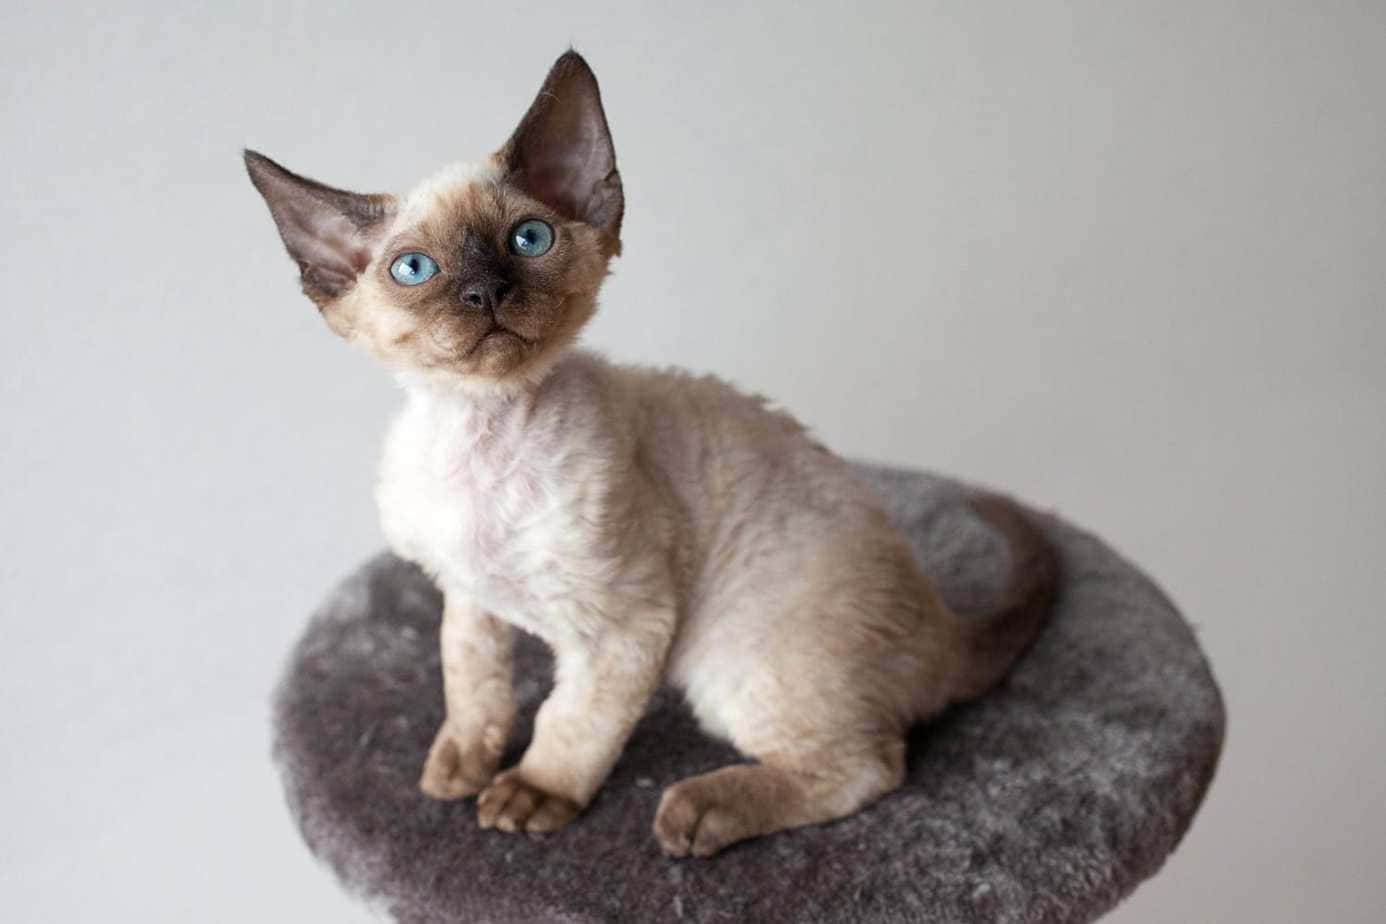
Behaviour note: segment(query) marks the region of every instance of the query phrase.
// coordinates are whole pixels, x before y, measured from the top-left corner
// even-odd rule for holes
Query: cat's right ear
[[[246,150],[243,157],[251,180],[266,201],[287,250],[300,267],[303,291],[321,307],[341,296],[355,284],[382,241],[395,207],[395,198],[388,195],[364,195],[336,189],[294,174],[258,152]]]

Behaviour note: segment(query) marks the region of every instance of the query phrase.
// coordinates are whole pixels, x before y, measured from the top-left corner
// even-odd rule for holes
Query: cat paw
[[[461,798],[479,793],[492,778],[498,765],[504,743],[504,735],[497,726],[488,727],[477,741],[464,735],[446,721],[436,734],[419,781],[421,791],[432,798],[448,800]]]
[[[751,834],[741,814],[717,791],[720,787],[706,785],[705,781],[694,779],[674,784],[665,791],[655,817],[654,833],[664,851],[672,857],[709,857]]]
[[[524,778],[516,767],[497,775],[478,798],[478,824],[484,829],[494,828],[508,832],[546,833],[559,829],[574,819],[581,808],[570,799],[547,792]]]

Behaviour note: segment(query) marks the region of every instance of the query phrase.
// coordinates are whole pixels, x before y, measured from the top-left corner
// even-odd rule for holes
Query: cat
[[[622,240],[623,188],[595,75],[576,51],[560,56],[511,138],[487,161],[449,166],[404,196],[351,194],[296,175],[250,150],[244,162],[300,272],[302,288],[335,333],[375,354],[403,384],[407,399],[385,442],[376,494],[383,531],[395,552],[422,567],[442,590],[441,656],[446,717],[425,758],[419,787],[440,800],[476,795],[481,827],[536,834],[554,831],[577,817],[603,783],[652,694],[663,681],[678,686],[701,726],[754,760],[675,782],[663,794],[653,822],[657,841],[670,856],[709,856],[743,839],[847,816],[902,784],[908,727],[996,684],[1039,631],[1057,588],[1057,554],[1017,506],[994,495],[978,495],[972,503],[1011,541],[1012,574],[1005,602],[985,621],[964,623],[944,605],[875,494],[792,418],[712,377],[618,365],[574,346]],[[555,685],[536,716],[533,739],[516,766],[498,769],[514,718],[511,647],[516,628],[540,636],[555,653]]]

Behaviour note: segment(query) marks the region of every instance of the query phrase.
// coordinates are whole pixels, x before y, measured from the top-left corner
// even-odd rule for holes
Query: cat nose
[[[462,299],[464,303],[471,307],[483,309],[489,312],[494,312],[499,306],[509,292],[511,287],[506,281],[498,279],[486,279],[466,285],[462,293]]]

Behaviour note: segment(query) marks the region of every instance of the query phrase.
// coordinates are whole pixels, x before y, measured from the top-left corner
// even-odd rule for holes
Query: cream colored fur
[[[618,244],[624,199],[594,78],[581,57],[564,54],[510,142],[488,164],[451,166],[403,197],[348,194],[296,176],[261,155],[247,152],[247,165],[302,273],[304,287],[334,331],[377,355],[399,378],[408,397],[386,440],[377,493],[381,522],[392,548],[430,573],[446,597],[440,642],[447,713],[422,769],[421,788],[439,799],[478,794],[479,824],[506,830],[551,831],[574,818],[600,788],[652,693],[664,681],[681,688],[701,725],[757,761],[681,781],[665,791],[654,832],[671,855],[708,855],[740,839],[845,815],[898,785],[904,773],[904,735],[910,724],[995,681],[1028,637],[1020,628],[979,648],[938,598],[871,491],[792,419],[714,378],[616,365],[571,345],[596,306],[597,291]],[[513,723],[511,637],[515,627],[536,634],[554,649],[557,682],[537,717],[533,739],[518,766],[496,772]],[[505,252],[518,221],[550,222],[554,246],[540,257]],[[438,262],[439,275],[414,287],[395,282],[388,267],[399,254],[423,250]]]
[[[562,356],[533,390],[484,394],[406,377],[408,399],[387,440],[378,492],[382,524],[395,550],[434,574],[448,601],[443,643],[449,720],[439,735],[471,758],[449,775],[455,761],[430,760],[423,787],[437,796],[475,793],[494,764],[513,712],[492,627],[477,628],[483,611],[544,638],[555,651],[559,677],[517,775],[568,804],[562,820],[588,802],[617,757],[646,700],[663,678],[682,688],[702,725],[749,754],[782,762],[832,780],[832,810],[805,814],[806,822],[850,811],[899,782],[904,729],[945,705],[959,659],[957,627],[913,565],[903,539],[889,526],[877,500],[837,458],[809,439],[797,423],[714,379],[613,365],[575,349]],[[483,795],[483,823],[546,828],[549,820],[487,814]],[[468,644],[452,628],[463,620],[486,640]]]

